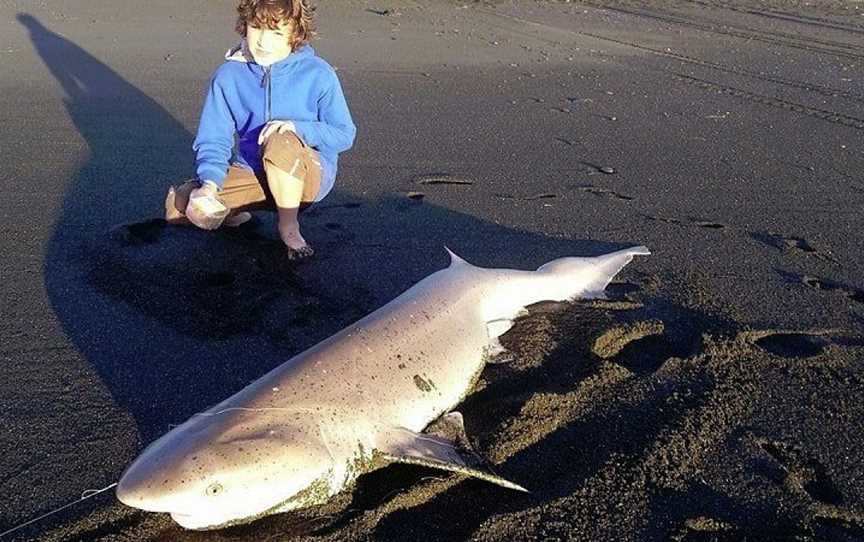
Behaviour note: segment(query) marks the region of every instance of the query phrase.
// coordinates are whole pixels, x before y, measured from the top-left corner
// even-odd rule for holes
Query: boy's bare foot
[[[292,227],[279,227],[280,237],[287,248],[289,259],[294,260],[305,258],[314,254],[313,250],[308,244],[299,232],[299,226],[295,225]]]
[[[230,227],[237,227],[249,221],[252,217],[251,213],[244,211],[232,213],[227,217],[223,223],[223,225]]]
[[[314,250],[308,245],[300,249],[294,249],[288,248],[287,252],[287,256],[289,260],[300,260],[308,258],[314,255]]]

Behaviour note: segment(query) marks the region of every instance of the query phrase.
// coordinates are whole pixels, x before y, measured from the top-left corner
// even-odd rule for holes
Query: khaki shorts
[[[322,174],[320,156],[315,150],[308,146],[293,132],[272,134],[263,147],[263,160],[302,181],[303,189],[300,209],[308,207],[315,199],[320,188]],[[276,206],[266,179],[259,179],[254,172],[239,165],[231,165],[224,180],[222,189],[219,193],[219,198],[225,206],[234,211],[275,210]],[[198,180],[189,180],[176,187],[171,187],[166,198],[166,219],[170,222],[186,222],[184,213],[189,200],[190,193],[201,185]]]

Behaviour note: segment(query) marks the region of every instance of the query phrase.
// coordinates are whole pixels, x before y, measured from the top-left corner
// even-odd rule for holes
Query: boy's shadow
[[[552,238],[510,229],[463,214],[396,196],[370,201],[337,191],[307,213],[303,230],[321,255],[300,265],[287,261],[273,232],[273,216],[265,215],[252,225],[216,233],[166,225],[161,219],[141,220],[160,215],[166,186],[191,176],[191,134],[165,109],[78,46],[46,29],[32,16],[21,14],[17,18],[27,29],[41,57],[65,91],[67,112],[89,145],[92,157],[68,183],[62,211],[46,250],[44,274],[49,300],[71,340],[99,373],[116,401],[135,418],[144,444],[192,414],[218,402],[294,354],[332,334],[386,302],[424,276],[447,265],[444,244],[477,265],[530,268],[562,255],[595,254],[617,247],[606,244]],[[342,184],[350,184],[353,173],[349,164],[342,171]],[[375,118],[360,118],[359,124],[375,123]]]

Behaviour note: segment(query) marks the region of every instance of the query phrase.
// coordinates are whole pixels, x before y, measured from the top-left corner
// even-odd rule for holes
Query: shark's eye
[[[222,492],[223,488],[219,483],[214,483],[207,487],[206,491],[206,495],[212,497],[219,495]]]

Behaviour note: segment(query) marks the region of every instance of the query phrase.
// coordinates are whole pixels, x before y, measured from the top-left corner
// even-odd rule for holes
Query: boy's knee
[[[291,132],[272,134],[267,140],[264,146],[263,153],[263,159],[266,165],[268,163],[284,170],[290,170],[298,161],[302,156],[302,151],[304,146],[298,135]]]

